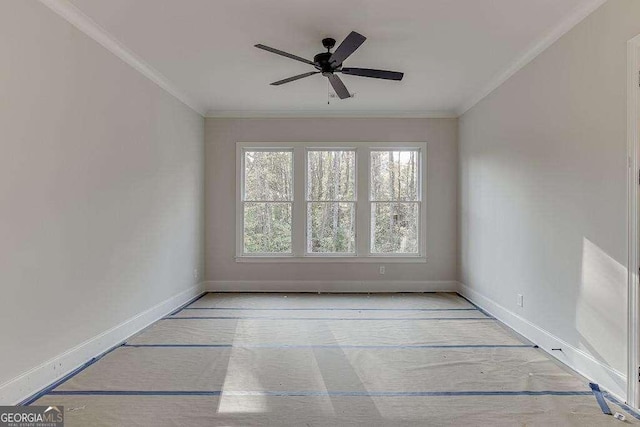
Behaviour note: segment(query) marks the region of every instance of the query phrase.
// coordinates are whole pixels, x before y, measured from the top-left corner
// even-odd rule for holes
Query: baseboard
[[[491,299],[463,284],[459,284],[460,293],[474,303],[523,336],[537,345],[555,358],[590,380],[597,383],[619,399],[626,402],[626,375],[597,360],[589,354],[577,348],[500,305]],[[562,351],[552,351],[551,348],[562,348]]]
[[[297,281],[293,280],[281,281],[263,281],[204,281],[205,290],[213,292],[313,292],[358,293],[379,292],[458,292],[458,281]]]
[[[14,405],[19,403],[58,380],[100,354],[117,345],[162,317],[189,301],[203,292],[203,284],[201,283],[173,296],[116,326],[43,363],[19,376],[8,381],[0,386],[0,405]]]

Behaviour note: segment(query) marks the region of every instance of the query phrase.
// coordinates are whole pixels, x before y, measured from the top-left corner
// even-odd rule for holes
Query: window
[[[265,143],[237,143],[238,171],[237,228],[236,259],[242,261],[343,262],[424,262],[426,244],[424,199],[426,190],[423,184],[426,143],[297,143],[287,144]]]
[[[244,152],[243,201],[243,253],[248,254],[292,254],[292,214],[293,208],[292,151],[262,151],[253,150]]]
[[[355,216],[356,196],[355,173],[355,150],[308,150],[307,158],[307,253],[342,254],[355,254]]]
[[[371,252],[378,254],[419,254],[419,249],[420,185],[418,177],[418,167],[419,151],[415,150],[389,151],[374,150],[370,154],[370,193],[371,215]]]

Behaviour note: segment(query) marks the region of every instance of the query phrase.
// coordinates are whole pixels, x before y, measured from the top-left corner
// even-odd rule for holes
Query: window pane
[[[266,203],[244,202],[244,253],[291,253],[292,247],[291,241],[292,219],[292,208],[291,203]]]
[[[419,208],[419,203],[372,203],[371,213],[372,225],[372,233],[371,252],[382,254],[419,254],[418,238]]]
[[[244,182],[245,200],[250,201],[291,201],[293,197],[292,172],[292,160],[293,156],[291,151],[245,151],[244,174]]]
[[[313,202],[308,202],[308,208],[307,231],[308,236],[307,251],[310,253],[355,253],[355,203]]]
[[[371,179],[371,192],[370,196],[372,201],[391,201],[395,200],[404,201],[415,201],[419,200],[419,151],[415,150],[405,150],[401,151],[372,151],[370,157]]]
[[[308,187],[307,192],[307,200],[312,201],[355,201],[355,151],[337,150],[335,151],[308,151],[307,176]]]

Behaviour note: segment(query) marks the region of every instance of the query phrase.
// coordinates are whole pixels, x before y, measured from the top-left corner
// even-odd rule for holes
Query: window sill
[[[426,263],[428,258],[419,256],[372,256],[367,257],[347,256],[307,256],[303,257],[287,256],[236,256],[234,260],[238,263],[376,263],[381,264],[404,263]]]

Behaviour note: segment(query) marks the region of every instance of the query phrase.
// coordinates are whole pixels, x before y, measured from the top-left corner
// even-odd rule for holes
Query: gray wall
[[[203,234],[203,158],[204,124],[202,118],[37,1],[1,1],[0,6],[0,220],[0,336],[2,340],[0,384],[76,346],[194,285],[193,268],[202,268]]]
[[[626,131],[626,41],[640,33],[640,2],[636,0],[610,0],[460,119],[460,279],[469,287],[626,375],[627,162]],[[524,308],[516,307],[517,293],[524,294]]]
[[[457,131],[457,119],[302,119],[206,119],[205,131],[206,183],[206,279],[213,281],[290,280],[322,281],[363,281],[368,280],[435,281],[456,279]],[[254,142],[258,141],[273,142],[309,141],[326,142],[398,141],[403,142],[424,141],[428,142],[427,155],[427,252],[428,260],[426,264],[386,264],[386,274],[380,277],[377,264],[331,263],[314,264],[308,263],[257,264],[235,262],[235,198],[236,142]]]

